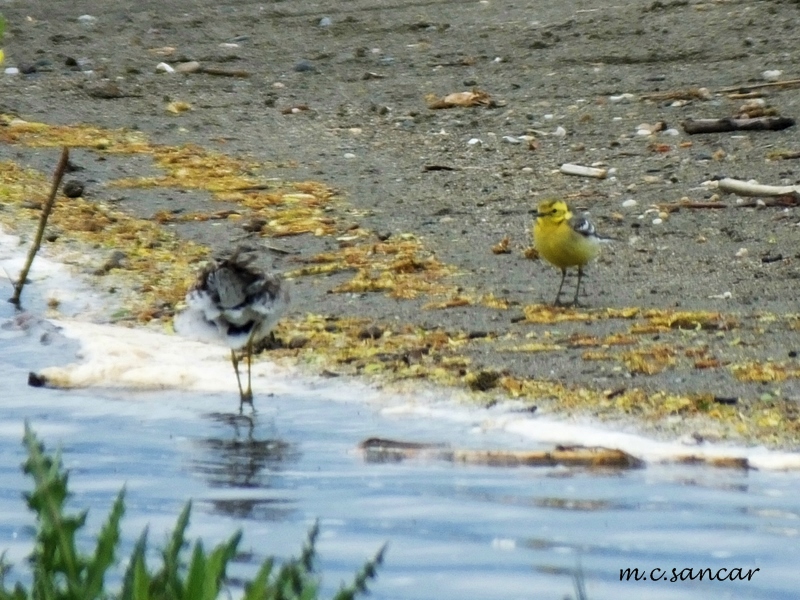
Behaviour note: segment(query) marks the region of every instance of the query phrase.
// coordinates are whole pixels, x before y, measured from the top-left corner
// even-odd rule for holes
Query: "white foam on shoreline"
[[[32,306],[37,310],[44,309],[47,302],[57,304],[61,313],[71,315],[92,313],[98,311],[103,305],[100,295],[91,290],[75,277],[65,265],[48,257],[45,248],[37,254],[28,275],[26,287],[36,287],[36,294],[39,298],[38,302],[30,302],[31,293],[24,290],[21,296],[23,306]],[[14,284],[18,279],[27,257],[28,247],[19,236],[9,234],[0,227],[0,289],[0,293],[5,294],[7,284],[8,298],[12,296]]]
[[[385,416],[431,418],[471,424],[477,430],[500,430],[523,437],[536,444],[595,446],[618,449],[649,463],[658,463],[696,460],[745,459],[752,468],[771,470],[800,470],[800,453],[769,450],[763,446],[749,447],[707,443],[689,446],[675,441],[659,441],[641,435],[612,430],[594,423],[572,423],[549,416],[520,414],[507,407],[489,409],[465,407],[455,399],[460,393],[445,388],[412,395],[380,390],[356,380],[346,379],[333,381],[300,374],[296,368],[259,360],[253,363],[253,388],[256,394],[314,392],[332,401],[358,401],[377,405]],[[132,329],[74,321],[55,321],[65,335],[80,341],[81,361],[61,367],[48,367],[39,373],[52,386],[62,388],[104,387],[137,390],[160,390],[171,389],[204,392],[233,393],[235,383],[227,348],[185,340],[177,336],[143,329]]]

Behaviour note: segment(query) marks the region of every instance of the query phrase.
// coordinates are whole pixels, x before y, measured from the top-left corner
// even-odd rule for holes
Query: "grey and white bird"
[[[240,411],[245,402],[252,405],[251,370],[252,355],[254,345],[268,336],[288,306],[290,300],[288,284],[277,275],[266,273],[253,265],[255,258],[248,248],[239,247],[229,257],[212,260],[198,275],[197,281],[188,291],[186,297],[187,308],[174,318],[175,331],[188,338],[227,345],[231,350],[231,361],[235,371],[240,395]],[[236,352],[243,350],[247,360],[247,389],[243,388],[239,371],[239,359]]]

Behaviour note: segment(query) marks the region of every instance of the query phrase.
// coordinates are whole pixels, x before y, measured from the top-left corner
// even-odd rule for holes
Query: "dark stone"
[[[83,194],[85,189],[85,185],[81,180],[72,179],[65,182],[62,188],[62,192],[66,197],[70,198],[74,198],[81,197]]]
[[[46,380],[43,376],[37,375],[39,374],[33,372],[29,372],[28,379],[28,385],[32,387],[44,387],[46,384]]]
[[[358,335],[359,339],[377,339],[381,338],[384,332],[384,329],[376,325],[371,325],[364,328],[360,331]]]

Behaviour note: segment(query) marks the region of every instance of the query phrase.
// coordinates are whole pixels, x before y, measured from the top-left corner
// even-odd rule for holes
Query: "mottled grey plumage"
[[[287,308],[289,301],[288,285],[276,275],[268,274],[251,265],[256,258],[244,248],[237,248],[230,257],[211,261],[199,274],[196,282],[186,295],[187,309],[176,316],[174,325],[177,332],[190,338],[213,342],[221,342],[231,348],[232,361],[237,377],[242,402],[252,402],[252,392],[250,386],[250,365],[253,345],[267,336]],[[248,387],[246,391],[242,389],[235,351],[244,349],[248,360]]]
[[[598,240],[602,239],[597,234],[594,224],[586,217],[574,217],[570,220],[570,224],[573,230],[582,235],[588,238],[597,238]]]

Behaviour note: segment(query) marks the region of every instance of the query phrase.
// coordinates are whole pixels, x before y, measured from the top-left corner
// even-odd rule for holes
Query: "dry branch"
[[[754,197],[770,197],[789,196],[800,200],[800,186],[775,186],[758,184],[730,178],[723,178],[717,182],[717,187],[721,192],[734,193],[741,196]]]
[[[45,228],[56,198],[60,184],[67,167],[69,158],[69,153],[68,148],[64,147],[62,151],[61,156],[54,173],[52,187],[48,198],[42,210],[39,224],[33,244],[29,250],[27,258],[19,277],[14,286],[14,295],[8,300],[13,304],[19,308],[21,294],[27,279],[33,261],[41,245]]]
[[[247,78],[251,76],[250,72],[243,70],[231,70],[214,67],[201,67],[200,72],[210,75],[226,77]]]
[[[451,449],[442,444],[429,444],[377,438],[368,438],[358,445],[369,461],[380,462],[396,462],[410,458],[420,458],[492,466],[512,467],[517,466],[552,466],[557,465],[591,467],[638,468],[644,465],[642,461],[620,450],[598,447],[570,446],[557,446],[551,450],[532,451],[508,450],[473,450]]]
[[[790,80],[787,80],[736,86],[717,90],[716,93],[721,93],[721,94],[734,92],[745,93],[752,90],[768,88],[781,88],[800,87],[800,79],[794,79]]]
[[[686,133],[690,134],[712,133],[716,133],[745,130],[750,131],[775,131],[782,130],[795,125],[795,120],[787,117],[759,117],[755,118],[686,119],[682,125]]]

